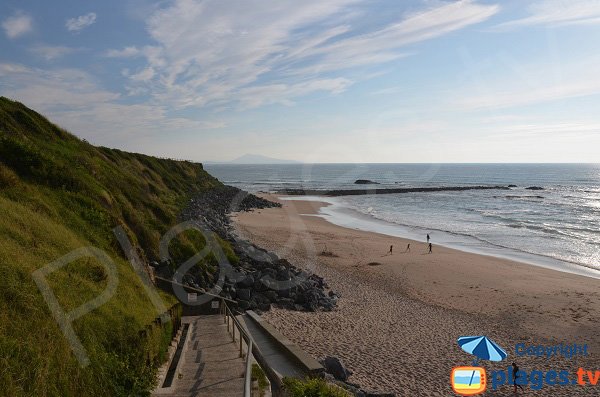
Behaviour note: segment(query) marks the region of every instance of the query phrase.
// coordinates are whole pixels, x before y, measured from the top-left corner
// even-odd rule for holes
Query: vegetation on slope
[[[162,357],[170,335],[151,333],[141,338],[140,331],[158,315],[111,230],[122,225],[133,244],[141,248],[140,255],[147,260],[157,259],[160,237],[176,223],[177,216],[192,194],[221,185],[218,181],[206,173],[200,164],[158,158],[94,146],[70,134],[21,104],[0,96],[0,396],[98,396],[145,395],[152,385],[158,357]],[[32,277],[32,272],[78,248],[94,246],[104,251],[117,264],[118,284],[115,295],[105,304],[74,321],[73,326],[91,362],[85,368],[80,365]],[[105,268],[91,258],[82,258],[49,275],[48,282],[61,306],[67,312],[99,295],[108,284]],[[185,260],[204,245],[203,239],[190,231],[171,244],[171,253],[175,261]],[[162,295],[166,308],[174,303],[173,297]]]

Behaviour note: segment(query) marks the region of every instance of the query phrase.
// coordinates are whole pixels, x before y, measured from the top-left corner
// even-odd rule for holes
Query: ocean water
[[[322,216],[339,225],[421,240],[429,233],[433,243],[467,251],[487,254],[598,277],[600,273],[600,164],[299,164],[295,165],[205,165],[206,170],[225,183],[253,192],[270,192],[294,188],[317,189],[349,189],[366,187],[354,184],[355,179],[368,179],[378,182],[377,188],[442,186],[493,185],[517,185],[509,190],[480,190],[443,192],[380,194],[326,198],[332,205],[323,209]],[[532,186],[541,186],[544,190],[527,190]]]

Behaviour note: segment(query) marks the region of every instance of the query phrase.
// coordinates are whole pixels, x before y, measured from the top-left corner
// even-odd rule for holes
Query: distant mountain
[[[204,164],[300,164],[300,162],[292,160],[277,159],[261,155],[253,154],[245,154],[235,159],[230,161],[223,162],[205,161]]]

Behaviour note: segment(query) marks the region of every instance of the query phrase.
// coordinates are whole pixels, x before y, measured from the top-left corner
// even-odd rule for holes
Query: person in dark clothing
[[[517,384],[518,374],[519,368],[516,363],[513,362],[512,365],[512,373],[514,388],[514,393],[517,393],[517,387],[521,389],[521,391],[524,391],[523,387],[519,384]]]
[[[390,245],[389,251],[388,254],[391,255],[392,255],[393,247],[393,245]]]
[[[410,252],[410,244],[409,242],[406,248],[405,252]]]
[[[427,243],[431,242],[430,241],[430,236],[428,233],[426,239],[427,237]]]
[[[429,249],[428,253],[432,253],[432,245],[433,244],[429,243]]]

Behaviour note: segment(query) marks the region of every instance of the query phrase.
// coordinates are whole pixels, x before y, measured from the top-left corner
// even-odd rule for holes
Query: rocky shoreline
[[[204,228],[211,231],[230,243],[239,259],[238,263],[232,264],[233,272],[225,276],[221,292],[222,296],[236,301],[238,311],[248,310],[269,311],[272,305],[290,310],[303,311],[315,311],[319,310],[330,311],[335,307],[338,297],[318,275],[307,273],[292,265],[289,261],[238,237],[232,227],[229,218],[230,214],[240,211],[251,211],[265,208],[280,207],[280,204],[266,200],[237,188],[225,185],[201,193],[192,198],[181,214],[180,221],[196,221]],[[203,278],[189,272],[183,279],[183,285],[206,291],[214,287]],[[166,278],[171,278],[173,274],[164,274],[169,272],[169,265],[153,262],[156,273]]]

